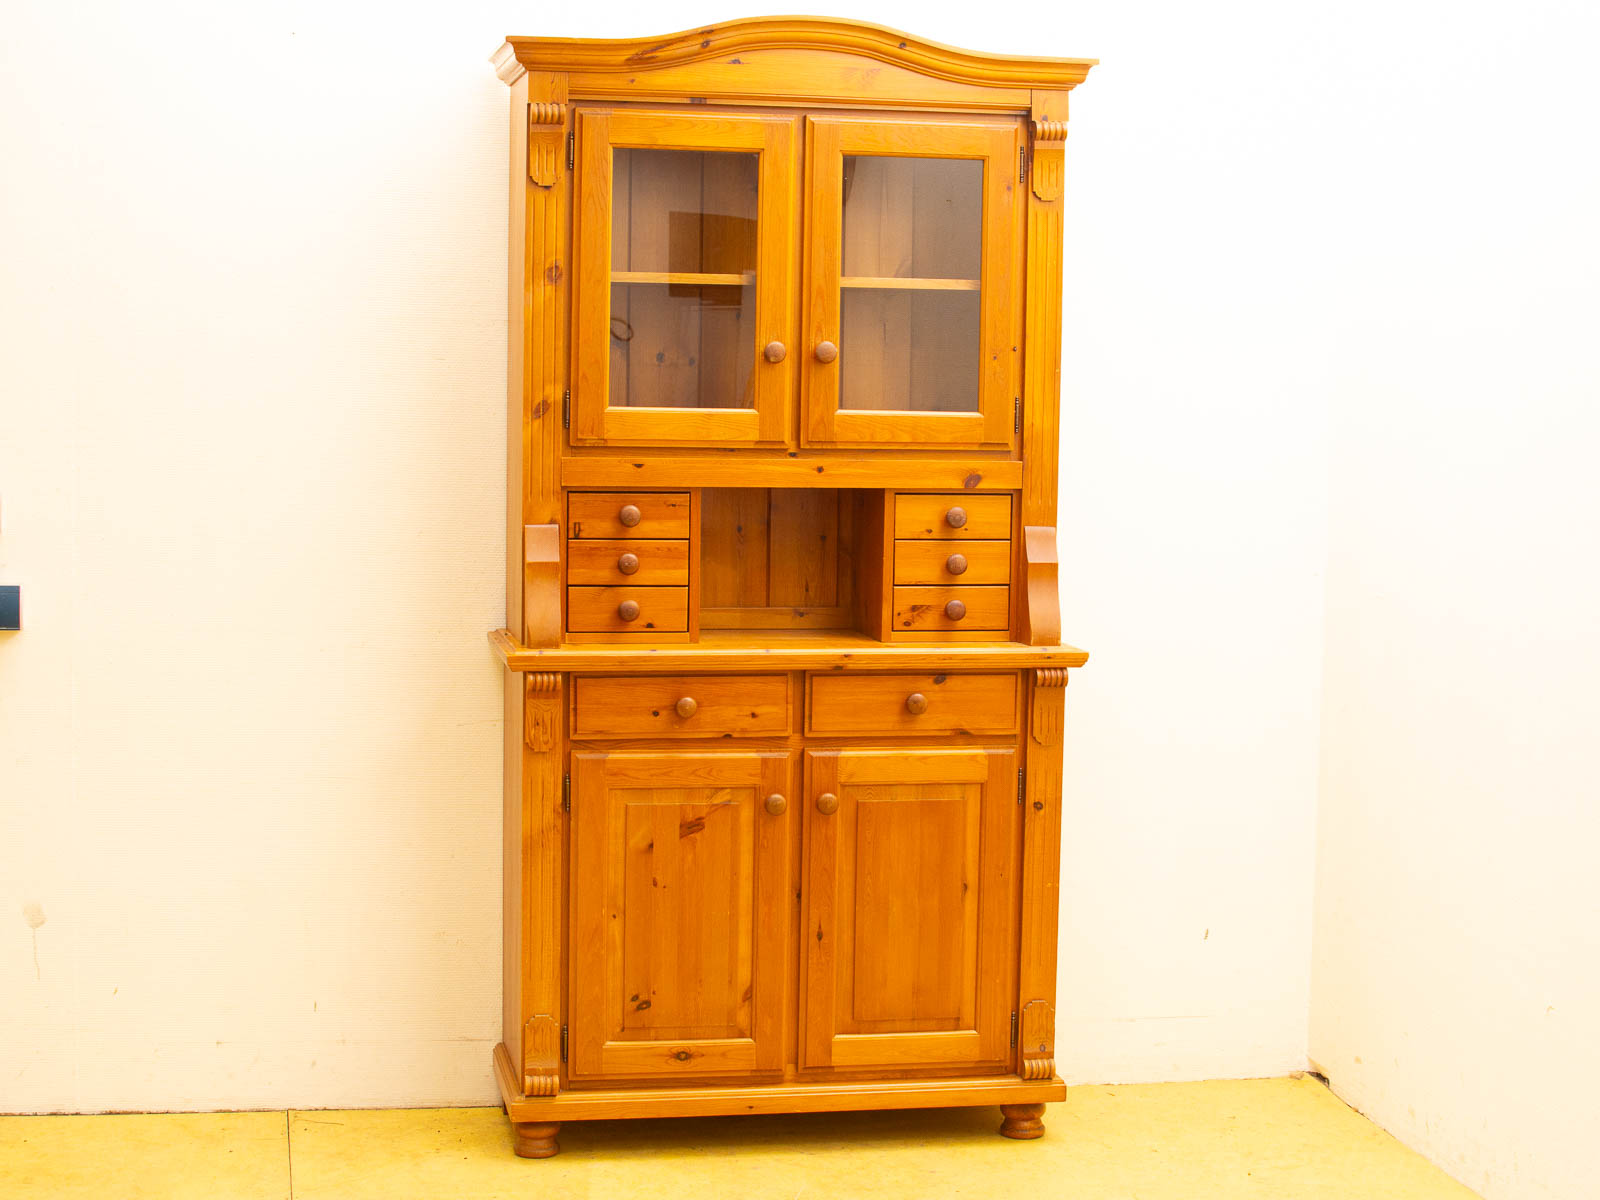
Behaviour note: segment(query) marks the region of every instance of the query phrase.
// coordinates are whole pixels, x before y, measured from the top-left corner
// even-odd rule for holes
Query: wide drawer
[[[594,677],[578,677],[574,683],[573,738],[630,737],[763,736],[788,734],[791,725],[788,676],[780,675]]]
[[[806,731],[813,734],[951,733],[1008,734],[1017,728],[1019,687],[1016,673],[976,674],[813,675],[810,679]]]
[[[568,630],[574,632],[616,632],[646,634],[656,632],[681,632],[687,630],[688,592],[687,587],[640,587],[628,586],[606,587],[575,586],[568,588]]]
[[[672,493],[568,493],[568,536],[575,539],[638,538],[688,538],[690,534],[690,494],[686,492]]]
[[[611,539],[575,540],[568,541],[568,584],[626,586],[658,586],[687,585],[689,578],[689,542],[685,540],[635,539]]]
[[[1009,628],[1009,587],[984,587],[896,586],[893,590],[893,628],[895,632],[956,631],[960,630],[1003,631]]]
[[[1004,585],[1010,583],[1011,541],[969,540],[957,545],[950,545],[938,540],[898,540],[894,552],[894,583],[898,585]]]
[[[894,535],[898,539],[1008,539],[1011,535],[1011,497],[1007,495],[970,495],[956,494],[902,494],[895,497]]]

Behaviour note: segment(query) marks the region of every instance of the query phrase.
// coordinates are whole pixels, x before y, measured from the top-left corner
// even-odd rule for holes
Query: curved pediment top
[[[510,37],[493,60],[501,78],[511,84],[527,70],[636,74],[763,50],[815,50],[851,54],[887,63],[932,77],[977,86],[1066,90],[1081,82],[1098,60],[1015,56],[965,50],[922,39],[874,24],[845,19],[797,16],[741,19],[665,36],[629,39],[591,39]]]

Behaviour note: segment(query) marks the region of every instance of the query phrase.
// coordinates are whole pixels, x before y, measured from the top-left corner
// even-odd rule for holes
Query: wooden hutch
[[[773,17],[638,41],[511,38],[492,60],[511,91],[507,626],[490,637],[505,666],[504,1040],[493,1062],[519,1155],[553,1156],[560,1121],[900,1107],[1000,1105],[1008,1137],[1039,1137],[1044,1103],[1065,1098],[1053,1061],[1064,684],[1087,654],[1060,642],[1056,534],[1063,160],[1068,94],[1094,62],[975,54],[844,19]]]

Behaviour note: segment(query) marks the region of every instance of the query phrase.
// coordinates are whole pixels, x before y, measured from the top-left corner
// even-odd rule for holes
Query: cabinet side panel
[[[526,1095],[555,1095],[559,1088],[559,1027],[562,1022],[563,921],[565,816],[563,799],[565,700],[564,676],[551,673],[526,673],[525,700],[521,829],[518,844],[522,868],[521,947],[521,989],[525,1034],[522,1058],[512,1060],[520,1065]]]
[[[565,391],[568,377],[567,339],[570,280],[567,268],[571,177],[562,148],[571,126],[564,75],[530,71],[526,110],[543,119],[537,130],[545,151],[540,159],[545,183],[531,179],[526,161],[513,171],[524,199],[525,248],[520,256],[523,273],[511,337],[521,337],[523,362],[519,375],[517,407],[521,417],[516,433],[524,467],[517,491],[522,512],[519,527],[557,524],[561,521],[559,465],[564,442]],[[548,586],[526,587],[515,625],[530,645],[551,644],[559,637],[559,591]],[[525,123],[521,136],[525,145],[530,137]]]
[[[1059,864],[1063,768],[1063,730],[1066,669],[1044,668],[1033,671],[1026,728],[1026,770],[1023,815],[1019,998],[1020,1010],[1025,1014],[1024,1041],[1019,1048],[1018,1072],[1026,1079],[1050,1079],[1054,1074],[1054,1010],[1059,910]]]
[[[524,403],[526,363],[524,289],[526,276],[527,158],[528,149],[527,76],[511,85],[510,122],[507,366],[507,455],[506,627],[522,633],[524,561],[523,526],[524,461],[526,456]]]
[[[523,788],[522,784],[524,709],[523,679],[521,673],[507,670],[504,675],[503,909],[503,972],[502,1039],[514,1064],[523,1062],[522,1037],[522,870]]]
[[[1022,526],[1056,526],[1059,444],[1059,412],[1063,271],[1063,202],[1060,187],[1063,165],[1065,130],[1065,96],[1036,92],[1030,168],[1033,184],[1027,193],[1026,286],[1025,296]],[[1052,114],[1059,103],[1060,120]]]

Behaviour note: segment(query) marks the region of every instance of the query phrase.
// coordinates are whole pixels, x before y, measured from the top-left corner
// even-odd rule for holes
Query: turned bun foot
[[[547,1158],[557,1155],[560,1149],[557,1139],[560,1123],[513,1122],[514,1150],[517,1156],[528,1158]]]
[[[1042,1103],[1030,1104],[1008,1105],[1001,1106],[1001,1112],[1004,1119],[999,1131],[1002,1136],[1019,1140],[1030,1140],[1042,1137],[1045,1131],[1042,1119],[1045,1107]]]

